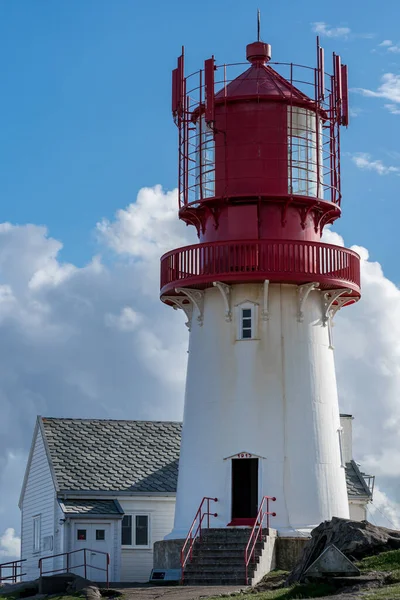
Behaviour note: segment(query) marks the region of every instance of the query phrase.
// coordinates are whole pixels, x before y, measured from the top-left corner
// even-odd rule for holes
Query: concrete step
[[[184,579],[184,585],[193,586],[222,586],[226,585],[233,586],[237,585],[238,587],[246,585],[245,578],[221,577],[203,578],[199,578],[194,578]]]
[[[241,551],[244,553],[247,543],[228,542],[222,543],[205,541],[200,544],[196,544],[194,547],[194,552],[203,552],[227,551]],[[257,542],[255,547],[258,549],[263,549],[264,545],[264,542]]]
[[[227,542],[230,543],[234,542],[247,544],[250,538],[250,531],[243,532],[231,532],[231,536],[226,533],[222,534],[211,532],[202,532],[202,538],[203,542],[213,541],[214,542],[218,541],[223,543]],[[267,535],[265,532],[261,538],[266,539]]]
[[[225,564],[221,565],[198,565],[193,563],[190,565],[186,565],[185,570],[185,575],[192,576],[199,574],[207,574],[211,575],[216,574],[236,574],[245,575],[245,567],[243,563],[240,565],[229,565]],[[256,566],[252,563],[249,567],[249,571],[254,571]]]
[[[202,565],[222,565],[226,564],[231,565],[236,565],[240,566],[244,564],[244,555],[245,554],[241,553],[237,556],[227,556],[224,554],[213,556],[207,555],[207,554],[195,557],[193,557],[192,563],[187,563],[187,565],[191,564]],[[260,555],[260,554],[255,558],[257,563]]]

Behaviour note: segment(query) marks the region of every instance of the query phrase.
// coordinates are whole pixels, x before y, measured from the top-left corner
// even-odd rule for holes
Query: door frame
[[[116,534],[115,527],[117,527],[117,534],[118,532],[118,520],[114,519],[107,519],[95,518],[91,519],[87,517],[79,518],[70,517],[67,521],[69,528],[68,542],[65,551],[70,552],[76,549],[75,544],[75,531],[80,528],[84,529],[89,526],[99,526],[98,529],[105,525],[110,526],[110,535],[109,552],[110,556],[109,573],[109,581],[118,581],[117,564],[115,541]],[[88,541],[87,548],[91,549],[91,545]]]
[[[233,502],[233,496],[232,491],[233,487],[232,474],[232,459],[240,459],[245,460],[249,458],[258,458],[258,489],[257,510],[259,506],[261,499],[263,496],[263,462],[266,458],[255,453],[247,452],[248,451],[243,451],[229,456],[223,459],[227,463],[226,468],[228,469],[227,478],[226,478],[228,485],[227,492],[229,495],[229,501],[227,505],[229,509],[229,515],[227,515],[228,519],[227,524],[231,521],[232,516]]]

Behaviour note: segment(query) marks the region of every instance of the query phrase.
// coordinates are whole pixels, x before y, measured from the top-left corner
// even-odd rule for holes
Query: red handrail
[[[26,561],[26,559],[19,559],[17,560],[11,561],[4,563],[0,563],[0,583],[11,580],[11,583],[15,583],[26,573],[22,573],[22,563]],[[11,575],[3,576],[3,570],[11,570]]]
[[[38,563],[38,567],[40,571],[40,576],[51,573],[70,572],[70,570],[84,567],[84,577],[87,578],[87,568],[89,567],[97,570],[106,572],[106,581],[107,589],[109,586],[109,571],[110,557],[109,553],[101,551],[89,549],[88,547],[76,550],[40,558]],[[53,559],[58,557],[66,557],[66,566],[61,569],[52,569],[45,571],[43,569],[43,561],[49,559]],[[92,565],[87,562],[87,552],[91,552],[103,555],[106,557],[106,567],[103,568]],[[71,566],[70,563],[70,556],[79,552],[83,552],[83,563]]]
[[[181,550],[181,567],[182,571],[181,578],[181,582],[183,582],[184,576],[184,569],[189,559],[192,560],[194,543],[198,536],[201,542],[202,531],[202,523],[204,518],[207,517],[207,528],[210,528],[210,516],[218,517],[218,513],[210,513],[210,501],[217,502],[218,498],[204,497],[201,502],[188,533],[188,534]],[[203,505],[206,501],[207,505],[207,511],[203,513]],[[196,524],[197,522],[197,527],[195,530]],[[187,550],[188,543],[189,545]]]
[[[266,517],[266,522],[267,528],[269,528],[270,516],[276,517],[276,512],[269,512],[269,501],[276,501],[276,497],[263,496],[258,513],[253,527],[250,536],[248,543],[245,550],[245,559],[246,581],[246,585],[248,585],[248,566],[251,560],[255,560],[255,548],[258,538],[262,541],[262,531],[264,518]],[[266,504],[266,510],[264,509]]]

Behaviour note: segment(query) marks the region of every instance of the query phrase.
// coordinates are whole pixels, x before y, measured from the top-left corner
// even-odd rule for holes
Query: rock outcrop
[[[288,583],[293,583],[297,581],[301,581],[307,568],[312,564],[329,545],[333,544],[351,560],[359,560],[368,556],[395,549],[400,549],[400,531],[391,530],[386,528],[375,526],[366,521],[358,522],[334,517],[332,520],[323,522],[312,531],[311,539],[304,549],[301,559],[289,576]]]

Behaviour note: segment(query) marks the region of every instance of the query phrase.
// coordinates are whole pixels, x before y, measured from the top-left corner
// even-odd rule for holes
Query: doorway
[[[259,458],[247,458],[245,459],[232,459],[232,524],[240,524],[239,521],[243,521],[243,525],[249,524],[253,523],[258,511],[258,468]]]
[[[104,582],[106,579],[107,557],[104,553],[112,554],[112,546],[111,523],[94,523],[75,521],[73,528],[74,543],[73,544],[73,550],[83,550],[81,551],[71,555],[71,561],[70,566],[72,571],[76,574],[97,582]],[[87,548],[86,555],[86,560],[87,564],[86,575],[84,572],[84,556],[83,549]],[[112,560],[109,564],[112,565]]]

